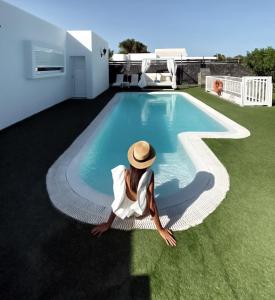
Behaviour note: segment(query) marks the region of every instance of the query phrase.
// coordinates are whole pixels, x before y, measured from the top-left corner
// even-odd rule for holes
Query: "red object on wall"
[[[213,84],[213,88],[214,92],[215,92],[220,96],[223,90],[223,82],[220,80],[215,80]]]

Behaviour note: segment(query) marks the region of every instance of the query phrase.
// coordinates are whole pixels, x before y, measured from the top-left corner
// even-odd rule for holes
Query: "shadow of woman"
[[[190,207],[204,192],[213,188],[215,181],[213,174],[205,171],[199,171],[195,176],[192,182],[183,188],[179,187],[179,179],[174,179],[163,184],[156,189],[156,193],[159,193],[159,197],[156,198],[156,200],[159,211],[160,216],[168,216],[169,221],[166,227],[169,228],[175,224],[184,214],[188,207]],[[166,190],[174,190],[175,192],[170,196],[166,197],[162,197],[161,194]]]
[[[55,229],[48,237],[45,242],[40,244],[38,251],[43,258],[39,265],[32,264],[38,276],[31,281],[36,283],[34,287],[40,291],[36,292],[45,299],[49,298],[68,299],[150,299],[150,288],[148,276],[131,276],[130,271],[131,249],[131,233],[115,230],[108,232],[100,238],[94,238],[89,233],[91,226],[86,224],[78,223],[72,220],[68,220],[59,230]]]

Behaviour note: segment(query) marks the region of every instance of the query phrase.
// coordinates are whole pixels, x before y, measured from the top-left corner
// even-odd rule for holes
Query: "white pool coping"
[[[166,92],[149,92],[149,94],[180,94],[225,127],[228,130],[224,132],[185,132],[178,134],[178,138],[187,153],[191,159],[197,171],[195,179],[186,187],[176,194],[169,197],[169,201],[175,199],[182,198],[182,203],[177,205],[159,209],[160,219],[163,225],[167,226],[173,230],[184,230],[202,223],[205,218],[215,210],[225,197],[229,187],[229,176],[225,168],[207,145],[203,142],[202,138],[227,138],[236,139],[248,137],[250,133],[247,129],[243,127],[189,94],[182,92]],[[99,114],[83,132],[49,169],[46,180],[49,196],[54,206],[62,212],[78,220],[86,223],[95,224],[106,221],[111,211],[112,197],[97,191],[82,182],[80,176],[73,171],[82,158],[81,153],[84,154],[106,118],[120,99],[120,95],[126,93],[117,93]],[[115,219],[112,227],[117,229],[130,230],[135,228],[146,229],[156,229],[150,217],[140,219],[130,218],[126,220]]]

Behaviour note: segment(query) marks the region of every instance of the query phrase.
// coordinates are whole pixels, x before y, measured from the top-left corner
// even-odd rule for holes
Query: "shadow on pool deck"
[[[214,187],[215,182],[215,178],[213,174],[205,171],[199,171],[195,176],[193,180],[186,186],[182,188],[180,187],[180,183],[178,179],[173,179],[164,183],[160,186],[155,189],[159,194],[163,190],[169,189],[176,192],[171,196],[158,199],[159,203],[160,211],[160,216],[164,215],[168,216],[169,221],[166,226],[167,228],[171,228],[184,214],[189,207],[205,192],[209,190]],[[174,203],[178,203],[174,206],[172,206],[172,210],[167,212],[165,208],[169,206],[169,202]],[[178,200],[183,198],[186,199],[184,202]],[[161,207],[165,207],[162,212]]]
[[[149,277],[145,276],[131,276],[130,271],[131,249],[131,233],[113,230],[107,233],[99,239],[90,236],[91,226],[81,223],[67,217],[60,213],[52,206],[47,193],[45,176],[50,166],[56,160],[95,117],[108,101],[112,98],[114,91],[109,90],[94,100],[69,100],[55,106],[14,125],[0,132],[0,179],[1,183],[0,196],[0,231],[0,299],[132,299],[150,299]]]

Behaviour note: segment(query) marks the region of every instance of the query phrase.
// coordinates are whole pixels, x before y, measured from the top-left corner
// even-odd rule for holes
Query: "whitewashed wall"
[[[93,89],[92,94],[92,98],[94,98],[100,94],[104,91],[109,88],[109,66],[108,51],[106,53],[106,54],[101,57],[100,52],[105,48],[107,51],[108,49],[108,43],[94,32],[92,32],[92,68],[91,66],[92,72],[92,85]]]
[[[93,98],[92,75],[92,48],[91,35],[91,31],[84,30],[86,31],[68,31],[67,40],[67,65],[68,79],[70,82],[70,91],[73,95],[73,89],[72,78],[70,60],[70,56],[85,56],[86,78],[86,94],[87,98]]]
[[[108,59],[107,54],[102,60],[98,48],[103,46],[108,50],[108,43],[90,31],[87,32],[90,36],[90,48],[68,34],[66,30],[57,27],[20,9],[0,0],[0,68],[0,130],[21,120],[47,108],[71,97],[72,95],[69,55],[83,55],[87,57],[87,97],[94,98],[109,87],[108,64]],[[64,51],[66,56],[65,72],[64,76],[53,77],[37,79],[27,79],[26,74],[26,60],[24,56],[24,48],[26,39],[43,43]]]
[[[70,56],[78,55],[85,56],[86,70],[86,76],[87,98],[93,99],[103,92],[109,88],[109,68],[108,53],[107,51],[105,55],[101,56],[102,51],[104,48],[108,50],[108,43],[103,39],[95,33],[89,30],[84,31],[68,31],[67,44],[67,50],[68,62]],[[68,68],[68,72],[70,72],[70,65]]]
[[[27,117],[70,97],[67,85],[66,75],[57,77],[38,79],[27,79],[25,75],[24,44],[25,40],[41,41],[64,50],[65,51],[66,31],[36,17],[0,0],[0,21],[1,25],[0,32],[0,55],[1,61],[0,84],[0,130]]]

